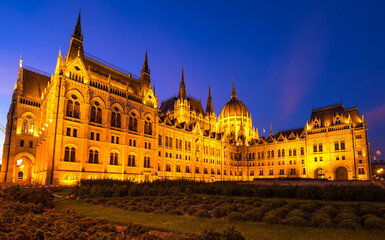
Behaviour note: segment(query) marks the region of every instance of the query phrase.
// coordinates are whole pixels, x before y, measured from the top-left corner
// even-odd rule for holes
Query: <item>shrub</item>
[[[339,227],[343,229],[361,229],[362,227],[362,226],[352,219],[344,219],[346,220],[342,220],[339,224]]]
[[[215,207],[212,212],[213,217],[216,218],[220,218],[224,217],[225,213],[225,210],[221,207]]]
[[[345,212],[338,214],[335,219],[335,222],[339,224],[340,223],[345,220],[350,220],[357,223],[360,223],[360,218],[356,215],[354,213],[348,212]]]
[[[315,211],[318,207],[318,205],[312,202],[313,203],[308,203],[301,205],[299,209],[306,212],[311,213]]]
[[[235,230],[235,227],[228,227],[228,228],[224,230],[221,234],[221,235],[220,239],[227,240],[245,240],[245,239],[241,234],[240,232]]]
[[[308,224],[306,220],[305,219],[298,216],[293,216],[289,218],[285,221],[285,224],[293,226],[307,226]]]
[[[257,222],[261,222],[263,217],[263,214],[259,209],[256,208],[246,211],[245,215],[245,219],[246,221]]]
[[[207,211],[201,210],[197,212],[193,215],[196,217],[203,218],[211,218],[211,216]]]
[[[299,209],[295,209],[291,211],[286,217],[287,218],[296,217],[305,218],[303,219],[307,218],[307,214],[303,211]]]
[[[191,216],[192,216],[196,213],[197,213],[198,210],[197,209],[193,207],[189,207],[187,210],[187,213]]]
[[[330,216],[333,217],[335,217],[338,213],[338,209],[330,205],[328,205],[323,207],[318,211],[324,213],[325,213]]]
[[[279,217],[273,214],[267,214],[263,217],[262,221],[265,223],[270,224],[280,224],[282,223],[282,219]]]
[[[313,227],[328,228],[332,228],[334,226],[330,217],[328,217],[322,214],[317,214],[312,217],[312,225]]]
[[[243,215],[241,213],[237,212],[232,212],[227,215],[229,216],[227,216],[229,221],[243,221],[244,219]]]
[[[123,230],[124,234],[131,237],[138,237],[149,231],[147,228],[139,224],[132,223],[128,223],[126,227]]]
[[[359,205],[359,212],[361,215],[361,216],[363,215],[372,214],[376,215],[377,213],[377,208],[372,204],[364,203]]]
[[[385,220],[381,218],[374,216],[370,216],[369,218],[368,216],[364,222],[364,225],[366,229],[379,230],[384,230],[385,228]]]
[[[265,214],[269,214],[277,216],[281,218],[283,218],[285,214],[284,213],[281,209],[277,209],[270,211]]]

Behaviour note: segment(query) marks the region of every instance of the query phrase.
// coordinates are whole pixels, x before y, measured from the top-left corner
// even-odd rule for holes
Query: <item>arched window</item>
[[[93,163],[94,159],[94,154],[93,150],[89,150],[89,156],[88,163]]]
[[[93,150],[89,150],[89,158],[88,163],[91,163],[98,164],[99,153],[96,149],[95,151]]]
[[[267,158],[270,158],[270,151],[267,151]]]
[[[150,168],[150,157],[144,157],[144,168]]]
[[[116,127],[121,128],[121,115],[118,108],[116,107],[112,110],[111,117],[111,125],[112,127]]]
[[[192,143],[188,142],[188,150],[191,151],[191,144]]]
[[[119,113],[117,113],[116,118],[116,127],[121,128],[121,114]]]
[[[319,143],[318,146],[318,150],[319,152],[323,152],[323,147],[322,143]]]
[[[317,145],[315,142],[313,145],[313,152],[316,153],[318,149],[317,150]]]
[[[282,157],[285,157],[285,149],[282,149]]]
[[[134,131],[137,132],[138,128],[138,121],[135,113],[133,112],[132,112],[130,117],[129,118],[129,129],[130,131]]]
[[[336,151],[339,150],[339,143],[340,142],[336,141],[334,142],[335,148]]]
[[[90,117],[91,121],[92,122],[96,122],[96,108],[97,107],[93,106],[91,108],[91,119]]]
[[[79,120],[80,116],[80,106],[79,102],[76,101],[74,107],[73,116],[74,118],[78,118]]]
[[[172,141],[172,137],[170,137],[169,140],[169,147],[172,147],[173,146]]]
[[[112,152],[111,154],[110,152],[110,165],[118,165],[118,153],[116,153]]]
[[[162,135],[159,134],[158,137],[158,145],[161,146],[162,144]]]
[[[152,123],[151,123],[149,118],[147,118],[147,120],[145,122],[145,128],[144,130],[145,134],[152,135]]]
[[[315,178],[320,179],[324,179],[325,177],[325,172],[323,168],[318,168],[317,170],[316,168],[315,174]]]
[[[97,109],[96,119],[96,123],[102,123],[102,110],[99,106]]]
[[[296,149],[293,149],[293,156],[296,156]]]
[[[22,133],[28,133],[28,121],[26,120],[24,120],[22,126]]]
[[[169,140],[167,135],[165,138],[165,146],[168,147],[168,144]]]
[[[182,149],[182,140],[179,140],[179,149]]]
[[[342,139],[340,143],[341,149],[341,150],[345,150],[345,141],[343,140]]]
[[[19,171],[18,174],[18,179],[20,180],[24,179],[23,178],[24,173],[21,171]]]
[[[271,157],[274,158],[274,150],[271,150]]]
[[[281,157],[281,150],[278,150],[278,157]]]
[[[134,167],[135,165],[135,155],[129,155],[128,158],[128,166]]]
[[[111,126],[115,127],[116,121],[116,113],[113,111],[112,110],[111,117]]]
[[[71,162],[75,162],[76,149],[73,147],[72,146],[71,151],[70,160]]]
[[[304,153],[304,149],[305,148],[301,147],[301,154],[303,157]]]
[[[69,147],[65,147],[65,150],[64,161],[69,161],[70,159],[70,148]]]
[[[73,102],[72,100],[68,100],[67,103],[67,116],[72,117],[73,115]]]
[[[292,149],[289,149],[289,156],[292,156]]]

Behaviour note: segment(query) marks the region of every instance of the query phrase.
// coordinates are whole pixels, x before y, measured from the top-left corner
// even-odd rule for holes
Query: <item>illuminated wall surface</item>
[[[49,76],[35,69],[24,67],[21,59],[16,83],[8,116],[0,181],[26,183],[71,185],[82,179],[128,179],[134,181],[150,181],[158,179],[186,179],[203,181],[248,181],[257,178],[273,178],[284,177],[317,178],[333,180],[368,180],[370,176],[369,147],[366,121],[358,112],[357,108],[345,109],[342,104],[312,110],[311,116],[303,128],[274,132],[270,129],[270,137],[260,137],[257,129],[253,127],[250,113],[237,94],[234,81],[230,97],[218,117],[213,110],[210,88],[205,111],[200,101],[186,95],[183,69],[178,95],[159,104],[151,79],[146,53],[140,77],[120,70],[84,52],[80,16],[71,39],[69,50],[65,57],[59,52],[55,73]]]

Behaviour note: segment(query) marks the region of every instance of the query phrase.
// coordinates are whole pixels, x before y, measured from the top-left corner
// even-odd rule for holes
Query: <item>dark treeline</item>
[[[80,184],[74,188],[73,193],[80,198],[107,197],[142,196],[159,196],[181,194],[192,194],[190,193],[200,194],[234,196],[255,197],[270,198],[288,198],[312,200],[339,201],[385,201],[385,189],[375,185],[368,185],[364,186],[356,185],[349,186],[343,185],[308,185],[304,186],[296,185],[280,185],[276,184],[268,185],[242,184],[235,182],[221,182],[209,183],[181,180],[174,180],[176,181],[167,180],[139,183],[135,183],[128,181],[103,179],[99,180],[81,180]]]

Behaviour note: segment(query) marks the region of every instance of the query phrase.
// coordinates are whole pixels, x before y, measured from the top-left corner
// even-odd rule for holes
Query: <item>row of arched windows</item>
[[[69,99],[67,102],[66,111],[66,116],[80,119],[80,102]],[[97,106],[92,106],[91,108],[90,121],[96,123],[102,123],[102,109],[98,104],[94,104]],[[111,126],[113,127],[122,128],[122,116],[117,107],[111,112]],[[135,113],[131,113],[129,119],[128,127],[130,131],[138,132],[138,119]],[[153,131],[153,125],[149,118],[145,122],[144,133],[148,135],[152,135]]]
[[[275,156],[275,151],[273,150],[270,150],[266,151],[266,157],[269,158],[274,158]],[[289,157],[296,156],[297,156],[297,151],[294,147],[294,149],[288,149]],[[285,157],[285,149],[279,149],[277,152],[278,157]],[[257,158],[260,159],[264,159],[265,157],[265,152],[263,151],[257,153]],[[253,153],[249,153],[249,159],[255,159],[255,156],[254,151]],[[302,146],[300,150],[301,152],[301,156],[305,155],[304,154],[304,149]],[[322,150],[322,145],[321,148]]]

